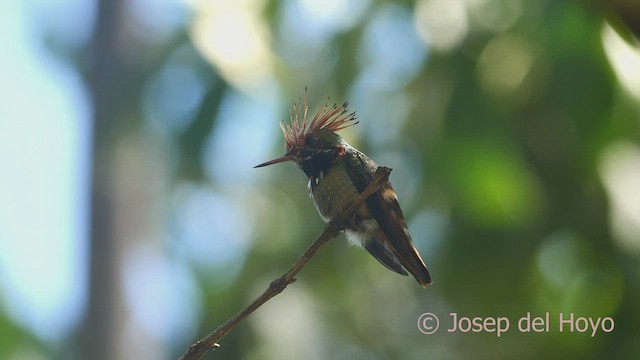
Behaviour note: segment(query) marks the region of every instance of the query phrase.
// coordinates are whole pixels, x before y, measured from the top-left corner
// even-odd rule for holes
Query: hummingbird
[[[294,103],[289,110],[290,123],[279,122],[285,141],[285,155],[253,167],[257,168],[283,162],[293,162],[308,176],[308,187],[312,198],[320,215],[327,223],[345,211],[369,185],[378,166],[368,156],[351,146],[335,132],[357,124],[356,112],[348,112],[348,101],[340,105],[324,106],[308,121],[309,106],[305,95],[304,102]],[[365,200],[350,219],[346,221],[343,230],[350,244],[363,247],[376,259],[388,269],[405,276],[410,273],[423,288],[432,282],[425,264],[413,243],[395,192],[388,180],[378,191]]]

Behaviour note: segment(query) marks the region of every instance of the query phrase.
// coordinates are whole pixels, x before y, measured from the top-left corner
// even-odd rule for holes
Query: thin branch
[[[321,249],[331,240],[339,235],[344,226],[344,222],[349,219],[361,204],[370,196],[379,190],[382,185],[387,182],[391,169],[386,167],[378,167],[376,172],[372,181],[367,187],[345,212],[328,223],[320,234],[307,250],[298,258],[286,273],[270,283],[269,287],[253,302],[231,318],[226,321],[210,334],[190,346],[185,353],[181,356],[179,360],[194,360],[201,359],[209,350],[220,347],[218,343],[223,337],[242,321],[266,302],[284,290],[287,286],[295,281],[295,276],[316,254]]]

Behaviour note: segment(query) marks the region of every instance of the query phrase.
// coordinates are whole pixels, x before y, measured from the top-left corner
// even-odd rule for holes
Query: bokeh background
[[[278,120],[287,119],[290,103],[307,93],[313,111],[327,103],[349,100],[361,123],[342,132],[345,138],[380,164],[394,168],[391,176],[416,244],[428,264],[435,283],[424,291],[413,280],[389,272],[363,250],[349,247],[342,237],[332,242],[298,275],[298,281],[236,328],[207,359],[634,359],[640,352],[640,7],[638,0],[423,0],[417,1],[321,0],[2,0],[0,8],[0,359],[173,359],[260,293],[302,253],[324,226],[308,196],[304,174],[288,163],[257,170],[251,166],[283,154]],[[507,334],[447,333],[451,311],[463,316],[508,316],[513,326]],[[616,320],[613,333],[559,333],[558,313],[597,318],[608,316]],[[550,332],[523,334],[515,329],[515,320],[528,313],[551,316]],[[415,323],[424,311],[440,316],[442,329],[432,336],[422,335]]]

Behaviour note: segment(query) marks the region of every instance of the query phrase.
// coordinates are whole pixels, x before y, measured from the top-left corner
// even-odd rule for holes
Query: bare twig
[[[202,339],[191,345],[179,360],[194,360],[201,359],[209,350],[220,347],[218,343],[223,337],[242,321],[266,302],[284,290],[287,286],[295,281],[295,276],[319,250],[323,248],[329,241],[338,236],[344,226],[344,222],[349,219],[359,206],[370,196],[379,190],[380,188],[388,179],[391,169],[386,167],[378,167],[376,172],[372,181],[367,187],[345,212],[328,223],[320,234],[307,250],[298,258],[286,273],[270,283],[269,287],[255,300],[249,305],[221,325],[211,333]]]

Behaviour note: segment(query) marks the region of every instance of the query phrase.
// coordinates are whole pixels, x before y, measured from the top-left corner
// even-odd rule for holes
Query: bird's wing
[[[374,247],[388,250],[384,252],[386,260],[392,259],[399,260],[400,264],[413,275],[422,286],[431,283],[431,279],[425,265],[413,244],[406,225],[403,214],[391,185],[388,181],[377,192],[365,200],[372,217],[377,221],[387,238],[395,253],[393,257],[389,257],[390,249],[386,249],[384,244],[378,244]],[[355,162],[346,166],[348,174],[359,192],[363,192],[372,180],[377,167],[375,163],[365,155],[354,149],[352,153],[347,155],[348,161]],[[397,265],[387,263],[367,248],[374,256],[386,266],[397,272]]]

